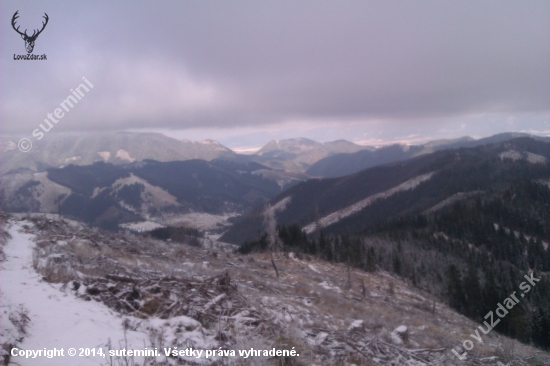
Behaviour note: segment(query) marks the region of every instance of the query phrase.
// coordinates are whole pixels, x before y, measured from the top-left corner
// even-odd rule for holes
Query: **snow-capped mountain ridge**
[[[62,167],[69,164],[82,165],[88,165],[100,161],[116,164],[121,164],[148,159],[164,162],[196,159],[211,160],[221,158],[234,159],[237,155],[232,150],[213,140],[194,141],[186,140],[181,141],[158,133],[147,133],[119,132],[117,133],[61,134],[50,134],[39,141],[34,141],[31,151],[23,153],[17,149],[17,139],[7,138],[0,139],[0,150],[3,151],[1,173],[20,168],[27,168],[37,171],[49,167]]]

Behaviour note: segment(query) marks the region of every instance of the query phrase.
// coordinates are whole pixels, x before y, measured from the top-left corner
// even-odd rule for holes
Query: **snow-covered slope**
[[[148,159],[165,162],[170,161],[196,159],[212,160],[218,158],[233,158],[237,155],[228,148],[212,140],[197,141],[179,140],[156,133],[118,132],[120,133],[88,133],[80,134],[58,133],[49,134],[39,141],[33,141],[33,147],[29,152],[23,153],[17,149],[17,138],[0,137],[0,153],[2,153],[2,165],[0,169],[0,174],[19,168],[26,168],[34,170],[40,170],[46,167],[61,167],[69,164],[82,165],[88,165],[100,161],[116,164],[121,164]]]
[[[344,218],[354,214],[378,200],[389,197],[400,191],[410,190],[415,188],[420,184],[428,180],[433,176],[434,172],[425,174],[412,178],[397,186],[383,192],[372,195],[354,204],[334,212],[321,218],[316,222],[310,224],[304,227],[304,231],[309,234],[315,231],[316,229],[325,227],[335,223]]]
[[[499,155],[501,159],[521,160],[525,160],[531,163],[536,164],[543,164],[547,162],[547,159],[543,156],[526,151],[521,151],[521,152],[514,150],[510,150],[503,152]]]
[[[36,258],[33,254],[36,238],[30,232],[33,223],[25,221],[13,222],[9,231],[12,237],[4,247],[6,259],[0,266],[0,314],[1,318],[0,342],[10,350],[12,346],[23,350],[64,349],[64,357],[26,359],[22,357],[11,357],[10,361],[15,365],[26,366],[36,365],[45,366],[108,365],[126,365],[124,357],[109,357],[109,350],[132,349],[143,350],[147,345],[152,350],[152,341],[151,334],[155,332],[165,334],[168,346],[179,338],[189,339],[197,347],[205,348],[214,345],[213,336],[206,336],[197,321],[185,316],[174,317],[168,320],[163,320],[153,317],[145,320],[131,316],[122,316],[116,313],[100,302],[90,301],[75,297],[69,286],[48,282],[32,267]],[[80,348],[101,349],[106,356],[79,356]],[[164,351],[160,348],[159,356],[154,359],[160,362],[165,359]],[[77,349],[77,356],[71,357],[67,354],[69,348]],[[144,362],[143,357],[136,357],[133,361]],[[86,288],[82,285],[79,293],[86,293]],[[175,329],[180,329],[177,335],[173,333]],[[48,261],[56,260],[54,255]],[[133,364],[131,358],[128,358],[129,364]],[[72,223],[76,228],[80,224]]]
[[[152,185],[144,179],[138,177],[131,173],[129,177],[117,179],[111,186],[112,190],[111,195],[115,196],[123,187],[136,184],[141,185],[143,189],[140,194],[141,204],[137,211],[136,209],[126,204],[126,208],[139,214],[146,218],[149,218],[149,210],[154,209],[156,210],[171,206],[177,207],[181,205],[177,200],[177,198],[165,190],[157,186]]]
[[[257,161],[273,168],[296,172],[303,172],[312,164],[328,156],[339,153],[351,153],[370,148],[369,147],[360,145],[344,140],[338,140],[324,143],[305,138],[293,138],[295,139],[272,140],[255,153],[252,157]]]
[[[305,365],[362,364],[397,365],[500,365],[502,349],[513,346],[514,354],[509,360],[527,365],[526,360],[538,360],[539,364],[549,364],[548,354],[493,333],[484,336],[485,344],[476,344],[476,353],[470,353],[464,361],[458,360],[450,349],[462,343],[477,325],[427,294],[385,273],[369,273],[312,258],[303,261],[291,253],[286,257],[275,255],[281,276],[275,278],[268,253],[258,253],[246,256],[151,240],[138,237],[101,232],[76,223],[52,217],[33,216],[26,220],[10,220],[12,239],[3,247],[7,257],[0,265],[0,313],[1,317],[0,340],[8,351],[14,346],[27,350],[62,348],[102,348],[106,353],[110,349],[139,349],[158,347],[161,354],[146,365],[258,365],[285,364]],[[133,360],[77,357],[24,359],[12,357],[9,361],[20,366],[134,365]],[[299,355],[295,359],[251,357],[245,359],[237,352],[252,349],[295,349]],[[175,346],[203,351],[201,358],[165,358],[163,348]],[[203,350],[231,350],[238,355],[205,359]]]
[[[15,201],[14,205],[28,206],[33,207],[36,212],[53,213],[58,212],[58,206],[63,200],[71,194],[71,189],[56,183],[48,179],[46,171],[37,173],[29,170],[21,170],[23,171],[2,176],[0,183],[0,191],[7,197]],[[25,194],[22,194],[21,189],[26,190]]]
[[[31,350],[64,348],[66,353],[69,348],[98,348],[105,347],[109,340],[118,348],[118,342],[125,339],[121,318],[100,303],[85,301],[60,291],[60,286],[46,282],[32,267],[34,240],[34,236],[23,231],[22,223],[17,222],[11,228],[10,233],[12,238],[4,248],[7,259],[2,265],[0,272],[2,331],[2,344],[14,344],[21,349]],[[22,366],[31,365],[51,366],[68,365],[97,365],[105,360],[95,357],[66,357],[59,358],[49,358],[26,359],[14,356],[11,360]],[[129,331],[126,335],[129,345],[140,348],[147,338],[146,334]],[[9,318],[21,318],[21,313],[28,317],[28,323],[23,332],[18,332]],[[17,341],[23,335],[23,341]]]

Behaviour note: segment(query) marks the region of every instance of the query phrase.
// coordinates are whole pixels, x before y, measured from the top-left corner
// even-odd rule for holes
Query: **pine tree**
[[[481,289],[478,276],[476,267],[471,263],[468,266],[468,271],[466,275],[463,280],[463,286],[465,298],[465,315],[475,320],[481,320],[480,307],[479,301],[481,298]]]
[[[447,294],[449,301],[449,305],[456,310],[461,311],[464,307],[465,302],[465,298],[461,282],[461,276],[459,271],[457,267],[453,264],[449,266],[447,273]]]

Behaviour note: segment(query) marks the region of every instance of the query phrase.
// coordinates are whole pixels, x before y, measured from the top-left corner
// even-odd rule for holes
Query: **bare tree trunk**
[[[273,256],[273,252],[279,250],[280,245],[278,235],[274,209],[268,204],[264,213],[264,222],[266,230],[268,236],[267,238],[269,246],[271,262],[274,269],[276,273],[277,278],[279,278],[279,272],[275,264]]]
[[[279,274],[278,270],[274,261],[273,254],[273,249],[271,249],[270,252],[271,262],[274,269],[276,273],[277,278],[279,278]]]
[[[347,285],[346,283],[347,290],[350,290],[352,286],[351,283],[351,269],[349,261],[349,259],[348,258],[347,267]]]

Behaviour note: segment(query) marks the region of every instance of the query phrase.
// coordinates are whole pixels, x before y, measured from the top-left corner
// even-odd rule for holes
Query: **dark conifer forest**
[[[442,169],[443,173],[415,190],[402,192],[378,201],[365,209],[335,224],[306,235],[298,223],[284,223],[279,225],[279,237],[285,250],[294,252],[299,256],[315,256],[330,262],[341,262],[365,271],[387,271],[434,295],[461,313],[482,324],[487,314],[515,292],[519,301],[494,329],[498,332],[528,343],[550,350],[550,188],[548,183],[550,164],[498,158],[489,154],[479,154],[492,149],[485,148],[460,152],[464,164],[456,161]],[[238,251],[244,253],[267,248],[266,234],[255,240],[244,243]],[[448,199],[437,205],[426,197],[439,196],[442,191],[449,197],[458,192],[471,192],[456,199]],[[520,284],[527,282],[526,275],[541,281],[534,281],[529,291],[521,291]],[[397,209],[403,207],[413,207],[408,210]]]

